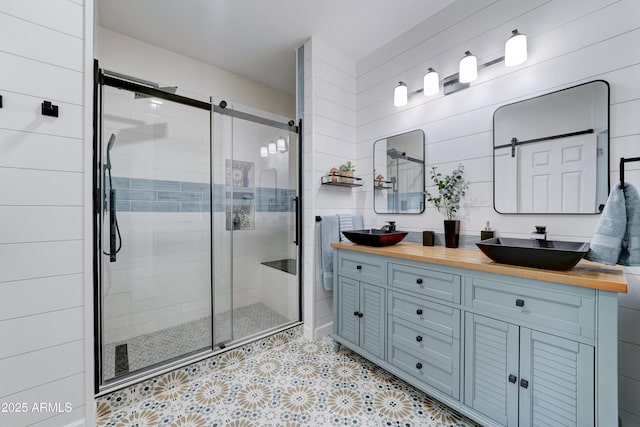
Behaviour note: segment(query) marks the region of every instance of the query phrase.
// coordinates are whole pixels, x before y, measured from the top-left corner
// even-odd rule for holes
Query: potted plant
[[[425,191],[426,200],[432,203],[440,213],[444,213],[447,219],[444,221],[445,237],[445,246],[451,248],[457,248],[459,244],[459,237],[460,221],[453,219],[459,208],[460,201],[469,185],[469,182],[464,179],[464,169],[463,165],[459,165],[450,175],[442,175],[435,166],[431,168],[431,179],[437,191],[437,195],[433,195],[429,192]]]
[[[341,182],[348,183],[350,184],[354,182],[353,178],[353,174],[355,171],[355,165],[352,165],[351,161],[347,161],[347,162],[339,166],[340,175],[342,176],[341,178]]]

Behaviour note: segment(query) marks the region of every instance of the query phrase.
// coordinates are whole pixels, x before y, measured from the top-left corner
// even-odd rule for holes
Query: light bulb
[[[424,77],[423,90],[425,96],[430,96],[439,93],[439,78],[438,74],[434,69],[430,67]]]
[[[276,144],[274,142],[270,142],[268,146],[268,153],[271,154],[275,154],[277,149],[276,148]]]
[[[276,142],[277,150],[282,153],[283,152],[287,151],[286,142],[285,138],[283,137],[279,137]]]
[[[407,104],[407,87],[405,83],[403,82],[399,82],[398,86],[395,88],[394,93],[394,106],[398,107],[403,106]]]
[[[260,149],[260,156],[263,157],[268,157],[268,151],[267,147],[263,145]]]
[[[460,83],[468,83],[474,81],[477,77],[477,58],[468,51],[466,51],[464,57],[460,60],[459,67],[459,79]]]
[[[527,59],[527,40],[526,35],[519,33],[517,29],[512,30],[512,36],[505,42],[505,66],[515,66],[524,63]]]

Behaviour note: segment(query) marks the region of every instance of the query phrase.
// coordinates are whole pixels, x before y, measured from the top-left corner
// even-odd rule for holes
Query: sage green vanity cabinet
[[[403,244],[387,248],[366,248],[334,243],[337,248],[334,258],[334,342],[348,347],[402,379],[485,426],[617,426],[617,293],[626,291],[626,283],[612,276],[591,281],[583,280],[584,271],[578,270],[573,274],[540,272],[547,280],[537,280],[531,277],[537,271],[527,268],[519,278],[517,268],[497,264],[493,269],[510,274],[497,274],[490,271],[475,252],[458,249],[452,252]],[[584,282],[593,285],[599,281],[617,291],[573,284]],[[455,257],[455,262],[446,261],[448,254]],[[466,253],[472,262],[462,260]]]
[[[503,425],[524,426],[557,426],[564,425],[586,426],[594,424],[594,347],[570,340],[473,313],[466,313],[465,336],[465,404]]]

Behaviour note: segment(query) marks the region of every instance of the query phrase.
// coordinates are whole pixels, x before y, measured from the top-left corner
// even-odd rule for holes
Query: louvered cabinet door
[[[360,346],[377,357],[384,360],[385,346],[385,340],[384,336],[385,328],[385,290],[377,286],[360,282],[360,311],[362,315],[360,322]]]
[[[465,392],[464,403],[469,406],[503,425],[518,426],[518,388],[519,373],[518,369],[519,327],[509,323],[466,312],[465,321]]]
[[[351,279],[340,276],[338,282],[338,305],[337,334],[355,344],[359,344],[359,335],[360,323],[358,315],[359,311],[359,282]]]
[[[521,327],[520,334],[520,402],[519,427],[566,426],[577,426],[581,427],[594,425],[594,348],[588,345]]]

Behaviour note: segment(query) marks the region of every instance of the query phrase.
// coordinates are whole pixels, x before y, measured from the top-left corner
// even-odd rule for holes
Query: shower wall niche
[[[100,132],[96,176],[101,195],[96,222],[97,227],[96,258],[100,270],[97,278],[99,343],[97,364],[102,390],[149,376],[170,365],[202,357],[300,321],[299,303],[298,247],[296,243],[298,168],[297,134],[284,124],[262,116],[246,107],[219,106],[165,93],[157,88],[122,83],[119,79],[105,79],[106,84],[100,84]],[[260,149],[279,139],[286,141],[285,147],[263,157]]]

